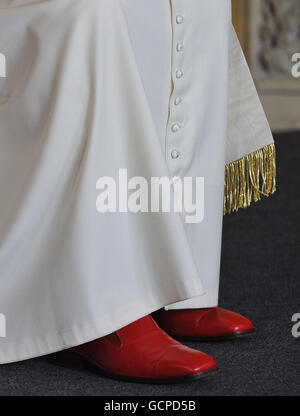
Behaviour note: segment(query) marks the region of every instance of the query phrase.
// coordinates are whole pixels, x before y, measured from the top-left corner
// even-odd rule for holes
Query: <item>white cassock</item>
[[[0,44],[1,62],[6,64],[6,78],[0,78],[0,316],[6,319],[6,337],[0,337],[0,363],[7,363],[47,354],[96,339],[114,331],[160,308],[199,308],[216,306],[218,301],[220,254],[223,211],[230,212],[274,191],[274,151],[272,135],[231,22],[231,1],[225,0],[0,0]],[[101,214],[96,210],[97,180],[102,177],[118,178],[119,169],[127,169],[129,177],[205,177],[205,213],[203,222],[189,225],[178,212],[142,213],[122,212]],[[264,183],[258,181],[260,172]],[[226,173],[224,195],[224,169]]]

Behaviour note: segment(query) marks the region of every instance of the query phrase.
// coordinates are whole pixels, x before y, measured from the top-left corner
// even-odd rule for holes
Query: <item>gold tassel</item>
[[[224,197],[224,215],[236,211],[240,208],[244,208],[249,207],[252,201],[256,202],[261,199],[261,195],[268,196],[276,191],[276,153],[274,144],[270,144],[261,149],[250,154],[234,162],[228,164],[225,168]]]

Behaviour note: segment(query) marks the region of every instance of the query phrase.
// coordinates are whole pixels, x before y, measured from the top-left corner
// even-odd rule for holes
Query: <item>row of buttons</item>
[[[182,127],[180,123],[175,123],[171,125],[171,129],[172,133],[176,133],[181,130]],[[180,157],[180,153],[178,150],[174,149],[171,152],[171,158],[174,160],[179,158]],[[184,73],[182,69],[177,69],[175,73],[176,78],[179,80],[184,77]],[[183,43],[179,41],[176,45],[176,49],[177,53],[181,53],[183,51],[184,47]],[[182,102],[183,101],[183,97],[177,96],[174,99],[174,104],[175,106],[179,106]],[[177,15],[175,20],[177,24],[182,24],[184,21],[184,16],[180,15]]]

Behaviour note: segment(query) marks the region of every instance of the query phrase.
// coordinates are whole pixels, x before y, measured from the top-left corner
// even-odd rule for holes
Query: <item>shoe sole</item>
[[[72,367],[76,367],[82,369],[88,369],[99,374],[108,378],[113,379],[120,381],[124,381],[128,382],[148,384],[171,384],[186,383],[194,381],[211,375],[217,372],[220,369],[216,366],[204,371],[197,373],[192,374],[188,374],[183,376],[166,378],[159,378],[137,377],[115,374],[110,372],[103,368],[92,360],[80,354],[72,352],[63,351],[58,353],[53,354],[48,357],[48,361],[68,368]]]
[[[238,332],[230,334],[225,334],[214,336],[184,336],[168,334],[171,336],[175,339],[179,341],[183,341],[204,342],[214,342],[229,341],[234,340],[239,338],[243,338],[254,334],[255,332],[255,328],[247,330]]]

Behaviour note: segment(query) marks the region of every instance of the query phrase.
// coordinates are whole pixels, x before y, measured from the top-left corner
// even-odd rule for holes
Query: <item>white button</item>
[[[177,52],[181,52],[182,51],[184,47],[182,43],[179,42],[179,44],[178,42],[176,48]]]
[[[171,155],[172,159],[176,159],[179,158],[180,154],[177,150],[172,150]]]
[[[181,15],[177,15],[176,18],[176,23],[179,24],[183,23],[184,19],[185,18]]]
[[[174,103],[177,107],[180,103],[181,105],[181,103],[183,99],[182,97],[176,97],[174,101]]]
[[[181,70],[177,70],[176,73],[176,78],[179,79],[183,77],[183,71]]]
[[[178,123],[176,123],[172,125],[171,129],[173,133],[175,133],[179,131],[181,127]]]

